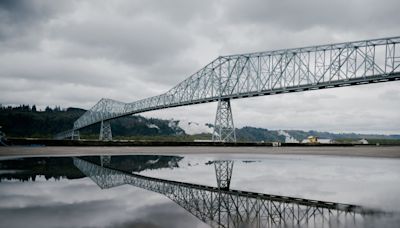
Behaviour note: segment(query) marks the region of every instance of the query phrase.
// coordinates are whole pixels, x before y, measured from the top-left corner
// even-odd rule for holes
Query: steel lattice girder
[[[75,166],[94,181],[102,189],[128,184],[151,191],[163,194],[195,216],[213,227],[241,227],[245,224],[255,227],[284,227],[299,226],[307,224],[307,227],[345,227],[357,225],[362,227],[367,220],[368,216],[381,213],[383,212],[366,209],[359,206],[320,201],[250,192],[234,190],[223,190],[218,188],[207,186],[167,180],[139,175],[104,167],[98,165],[75,157],[73,160]]]
[[[79,129],[102,121],[142,112],[187,105],[217,101],[221,99],[234,99],[255,96],[271,95],[275,94],[364,84],[396,80],[400,80],[400,37],[377,39],[342,43],[272,51],[223,56],[219,57],[179,84],[164,94],[129,103],[125,103],[109,99],[102,99],[75,122],[73,129]]]

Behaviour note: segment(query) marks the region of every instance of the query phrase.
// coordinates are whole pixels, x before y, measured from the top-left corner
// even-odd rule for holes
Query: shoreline
[[[142,147],[137,146],[129,147],[120,146],[116,147],[110,146],[105,147],[99,146],[90,147],[60,146],[54,146],[50,147],[42,146],[12,146],[8,147],[0,147],[0,157],[41,156],[65,156],[88,155],[127,155],[131,154],[148,155],[175,155],[179,154],[183,155],[188,154],[260,154],[290,155],[320,155],[362,157],[389,158],[400,158],[400,146],[373,146],[367,147],[363,146],[343,147],[283,147],[257,147],[251,146],[247,147],[213,146],[203,146],[199,147],[193,146],[160,146],[154,147],[150,146]]]

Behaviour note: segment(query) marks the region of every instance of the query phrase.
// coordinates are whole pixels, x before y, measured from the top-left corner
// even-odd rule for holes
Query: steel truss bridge
[[[210,102],[218,102],[213,138],[214,141],[234,142],[236,138],[230,102],[233,99],[306,91],[400,80],[400,37],[385,38],[359,41],[262,52],[223,56],[219,57],[165,93],[130,103],[126,103],[104,98],[75,121],[72,129],[58,134],[54,138],[63,139],[67,138],[74,139],[79,139],[79,130],[97,123],[101,123],[99,140],[112,140],[110,121],[121,117],[149,111]]]
[[[322,227],[363,227],[373,215],[380,214],[383,212],[363,208],[359,206],[298,198],[235,190],[230,190],[229,185],[233,167],[233,161],[214,161],[218,188],[214,187],[149,177],[108,167],[111,160],[111,156],[101,156],[101,165],[78,158],[73,158],[74,165],[97,184],[100,188],[105,189],[127,184],[164,195],[202,221],[213,227]]]

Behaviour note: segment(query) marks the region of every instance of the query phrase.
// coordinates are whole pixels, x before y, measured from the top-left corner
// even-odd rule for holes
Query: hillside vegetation
[[[17,107],[8,107],[0,106],[0,125],[8,137],[23,137],[46,138],[51,138],[57,133],[69,129],[73,126],[73,122],[81,116],[86,110],[75,108],[60,109],[60,107],[52,108],[48,107],[42,111],[38,111],[35,106],[23,105]],[[211,139],[211,133],[206,133],[191,135],[187,134],[179,125],[179,120],[165,120],[154,118],[146,118],[139,115],[124,117],[111,121],[113,139],[140,140],[173,141],[192,141],[196,139],[208,140]],[[286,132],[295,139],[299,141],[306,139],[310,135],[316,136],[320,138],[331,139],[343,142],[349,142],[364,138],[368,139],[371,143],[394,144],[400,144],[400,135],[388,135],[348,133],[338,134],[327,132],[292,130],[286,130]],[[242,128],[236,129],[236,133],[238,141],[249,142],[269,142],[276,141],[285,142],[285,136],[281,135],[278,130],[271,130],[247,126]],[[100,125],[98,124],[80,130],[81,138],[92,139],[98,138]],[[212,129],[213,124],[206,124],[206,126]]]
[[[48,107],[43,111],[37,111],[35,106],[31,107],[27,105],[23,105],[19,107],[0,107],[0,125],[8,137],[24,137],[47,138],[52,138],[55,134],[72,128],[74,121],[80,117],[86,110],[73,108],[62,109],[58,107],[53,109]],[[184,131],[178,127],[176,122],[152,118],[148,119],[138,115],[139,116],[130,116],[117,119],[111,121],[112,130],[114,135],[119,137],[136,136],[169,136],[184,135]],[[100,125],[98,124],[85,128],[80,132],[83,137],[92,138],[98,137]]]

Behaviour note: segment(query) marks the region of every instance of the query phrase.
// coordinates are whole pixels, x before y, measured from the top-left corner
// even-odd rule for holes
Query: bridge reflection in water
[[[229,185],[233,167],[233,161],[214,161],[218,187],[214,187],[149,177],[128,172],[114,168],[107,167],[111,160],[109,156],[101,156],[101,165],[78,158],[73,159],[74,165],[97,184],[100,188],[105,189],[127,184],[144,189],[162,194],[170,199],[204,222],[213,227],[364,227],[373,216],[383,212],[367,209],[360,206],[330,202],[250,192],[229,189]]]

